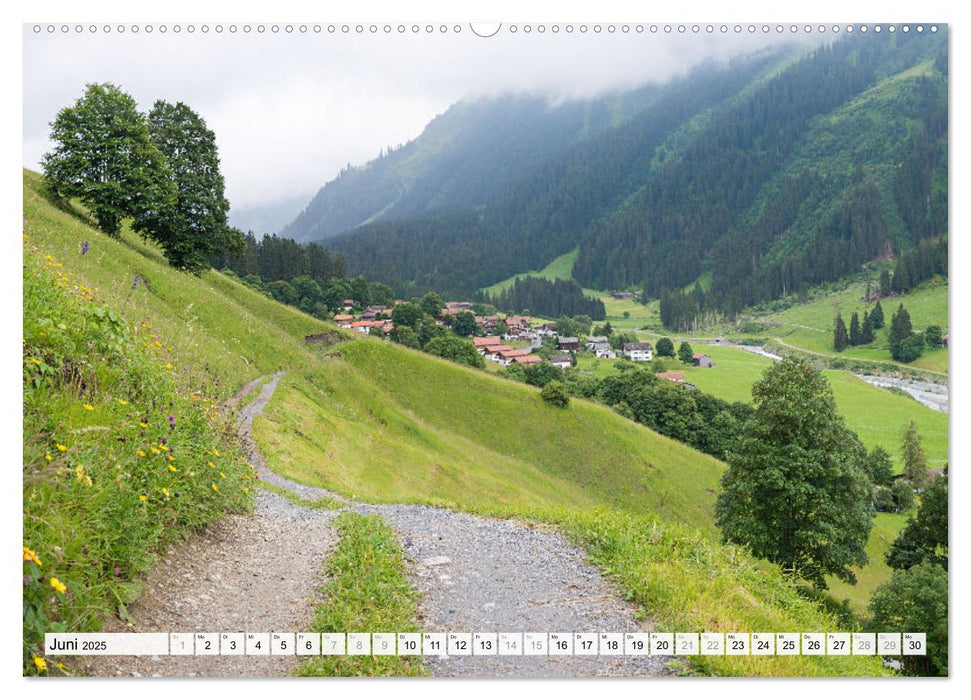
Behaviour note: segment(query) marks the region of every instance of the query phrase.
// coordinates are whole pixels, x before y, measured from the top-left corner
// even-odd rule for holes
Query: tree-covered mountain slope
[[[549,147],[545,158],[536,148],[527,160],[489,140],[473,163],[477,172],[490,173],[488,185],[477,185],[478,196],[425,197],[425,212],[382,195],[383,209],[367,223],[327,241],[345,256],[349,273],[387,281],[404,294],[432,288],[445,293],[467,294],[521,272],[543,268],[551,260],[578,247],[573,277],[589,289],[644,288],[650,297],[688,285],[703,274],[712,274],[710,305],[724,311],[842,277],[869,260],[909,251],[921,240],[947,234],[947,35],[943,30],[935,35],[874,35],[847,37],[799,56],[780,52],[763,53],[725,66],[709,66],[651,90],[641,109],[619,124],[584,130],[588,137],[539,141]],[[475,179],[454,169],[438,168],[439,192],[456,191]],[[330,190],[335,221],[362,203],[364,196],[336,199],[337,189],[328,184],[317,200]],[[353,173],[363,183],[368,169],[391,168],[390,156]],[[400,150],[431,148],[424,136]],[[441,122],[461,122],[459,109]],[[511,165],[501,178],[496,160]],[[548,112],[565,118],[566,105]],[[474,111],[484,115],[486,101]]]
[[[322,240],[367,223],[426,215],[436,211],[472,208],[483,205],[496,189],[561,150],[623,122],[630,113],[639,111],[656,100],[657,88],[646,88],[623,95],[590,101],[571,101],[552,106],[545,98],[520,95],[459,102],[431,121],[419,137],[395,148],[383,149],[379,157],[359,167],[348,166],[333,180],[320,189],[302,212],[280,232],[299,241]]]

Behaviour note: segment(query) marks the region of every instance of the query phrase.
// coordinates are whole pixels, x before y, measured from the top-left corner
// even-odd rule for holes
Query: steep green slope
[[[770,51],[728,65],[703,65],[686,76],[656,88],[656,98],[622,125],[601,131],[526,168],[519,169],[507,179],[490,183],[480,207],[453,211],[437,216],[386,218],[329,240],[327,244],[344,255],[350,269],[395,285],[405,294],[432,286],[447,294],[468,292],[519,272],[542,268],[555,257],[570,252],[601,216],[609,216],[657,167],[659,150],[673,158],[696,131],[691,121],[728,102],[751,83],[775,71],[788,54],[784,50]],[[507,151],[497,150],[484,155],[485,161],[511,157]]]
[[[856,273],[865,262],[906,252],[921,241],[947,235],[947,42],[946,31],[934,34],[843,37],[793,61],[791,54],[762,55],[727,67],[705,69],[659,88],[655,102],[620,127],[605,130],[483,190],[476,206],[455,204],[445,212],[381,213],[381,217],[328,241],[345,256],[349,272],[387,281],[406,297],[431,288],[449,295],[468,294],[529,270],[541,270],[553,260],[578,247],[572,276],[585,287],[604,290],[643,286],[649,299],[705,278],[708,307],[726,313]],[[500,149],[482,158],[504,160],[508,154]]]
[[[329,326],[270,300],[215,272],[194,277],[166,268],[157,251],[126,233],[117,241],[98,233],[73,212],[58,208],[45,196],[39,176],[25,172],[24,205],[30,252],[36,266],[49,254],[74,285],[123,320],[145,330],[146,350],[167,360],[162,368],[179,376],[181,394],[161,383],[157,388],[177,402],[193,402],[191,391],[210,390],[215,401],[226,397],[245,380],[281,368],[289,378],[257,429],[258,441],[275,469],[312,483],[330,485],[343,493],[392,500],[444,503],[481,512],[531,519],[559,526],[584,546],[645,615],[669,629],[837,629],[840,623],[800,597],[776,568],[716,542],[709,513],[721,465],[716,461],[632,423],[599,406],[575,400],[565,412],[542,404],[534,390],[378,341],[354,338],[326,353],[303,344],[303,335]],[[710,673],[776,675],[880,675],[887,673],[875,659],[765,658],[694,659],[694,669]],[[158,458],[115,447],[116,466],[124,473],[136,471],[140,460]],[[25,464],[44,458],[25,434]],[[134,553],[143,563],[151,559],[150,544],[138,544]],[[73,470],[65,479],[74,489],[90,488]],[[188,465],[177,456],[175,469],[209,469],[204,462]],[[85,623],[90,630],[108,610],[102,606]],[[225,452],[203,442],[198,448],[224,458]],[[106,519],[121,538],[124,519]],[[75,406],[77,416],[102,415],[81,406]],[[161,474],[177,474],[160,462]],[[25,519],[34,512],[26,497]],[[203,460],[189,449],[186,458]]]
[[[431,121],[419,137],[359,167],[350,167],[320,189],[303,211],[280,232],[299,241],[321,240],[370,222],[482,206],[496,189],[557,152],[623,122],[654,99],[656,90],[648,88],[618,96],[587,101],[572,101],[553,106],[545,98],[510,96],[459,102]]]

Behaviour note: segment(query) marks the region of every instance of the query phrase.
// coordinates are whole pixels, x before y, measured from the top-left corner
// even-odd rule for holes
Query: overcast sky
[[[234,35],[226,24],[218,35],[213,24],[205,35],[199,23],[194,34],[145,30],[118,33],[116,23],[111,33],[70,30],[34,33],[32,24],[24,26],[24,165],[35,169],[48,146],[49,124],[59,109],[75,102],[89,82],[113,82],[124,88],[146,112],[156,99],[185,102],[203,117],[216,134],[230,202],[240,210],[313,193],[348,163],[359,164],[377,156],[382,147],[402,143],[418,136],[429,121],[459,99],[510,91],[538,91],[558,100],[582,97],[670,78],[702,60],[747,53],[781,40],[774,27],[768,35],[747,33],[705,34],[651,33],[649,24],[638,34],[634,24],[626,35],[619,23],[612,34],[608,30],[566,33],[566,24],[554,35],[549,24],[542,35],[535,24],[528,35],[521,24],[513,34],[507,24],[492,38],[479,38],[465,24],[457,34],[451,24],[444,35],[437,24],[430,35],[423,24],[416,36],[408,25],[403,36],[394,24],[389,36],[379,24],[377,34],[356,34],[354,24],[346,35],[323,24],[318,34],[310,24],[302,35],[297,24],[292,34],[255,31],[244,34],[240,23]],[[809,39],[800,31],[799,41],[820,41],[818,34]]]

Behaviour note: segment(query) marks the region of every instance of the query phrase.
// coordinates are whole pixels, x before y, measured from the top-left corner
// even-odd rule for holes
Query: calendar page
[[[22,160],[23,677],[139,678],[137,690],[159,678],[265,678],[684,679],[692,677],[885,678],[949,676],[949,170],[950,26],[938,9],[915,6],[875,22],[814,20],[658,21],[650,8],[508,17],[423,13],[400,7],[380,18],[313,11],[187,20],[158,6],[150,20],[125,21],[77,6],[58,18],[39,8],[22,23]]]

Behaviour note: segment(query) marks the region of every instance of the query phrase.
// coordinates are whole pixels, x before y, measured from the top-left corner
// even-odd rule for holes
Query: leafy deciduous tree
[[[785,571],[808,580],[818,588],[826,588],[825,576],[831,574],[851,583],[856,579],[851,567],[867,563],[865,547],[872,524],[873,512],[870,483],[864,468],[866,452],[856,435],[848,430],[836,407],[832,392],[821,371],[802,359],[788,358],[770,367],[753,387],[754,415],[727,456],[729,467],[722,480],[723,490],[716,503],[716,520],[726,540],[748,546],[754,554],[782,565]]]
[[[170,104],[159,99],[148,116],[149,132],[153,142],[165,156],[170,167],[176,194],[175,204],[171,211],[152,209],[141,211],[136,218],[137,227],[145,236],[154,240],[162,247],[170,264],[176,267],[193,271],[208,268],[210,256],[229,251],[239,255],[245,248],[243,233],[227,225],[229,203],[224,194],[224,180],[220,170],[215,135],[200,116],[183,103]]]
[[[670,338],[666,337],[662,337],[657,342],[655,350],[658,356],[675,357],[675,350],[674,345]]]
[[[136,101],[114,84],[88,84],[85,93],[73,106],[62,109],[51,124],[50,138],[56,146],[42,158],[42,166],[50,189],[57,197],[76,197],[93,212],[100,229],[108,235],[118,236],[122,219],[149,215],[170,216],[176,195],[171,170],[164,154],[152,140],[146,120],[138,111]]]
[[[691,346],[687,341],[683,341],[679,346],[678,351],[678,357],[684,364],[691,364],[693,357],[693,350]]]
[[[926,655],[905,655],[900,658],[906,672],[917,675],[948,675],[948,575],[946,570],[938,564],[926,562],[901,570],[895,571],[890,581],[881,584],[874,592],[869,607],[872,617],[871,628],[884,632],[912,632],[916,630],[925,632],[927,644]]]

